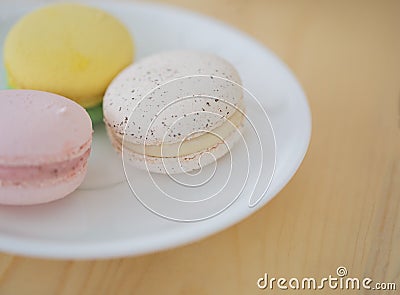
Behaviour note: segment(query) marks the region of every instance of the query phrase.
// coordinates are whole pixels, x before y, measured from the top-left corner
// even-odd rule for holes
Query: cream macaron
[[[214,162],[226,154],[241,135],[240,131],[243,126],[244,116],[243,92],[239,75],[235,68],[228,62],[220,57],[212,54],[194,51],[169,51],[149,56],[126,68],[112,81],[106,92],[103,105],[104,117],[108,134],[113,145],[118,151],[122,151],[126,160],[134,166],[151,172],[175,174],[195,170]]]

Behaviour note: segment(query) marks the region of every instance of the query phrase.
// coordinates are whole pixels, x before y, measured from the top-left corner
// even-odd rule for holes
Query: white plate
[[[62,200],[44,205],[28,207],[0,207],[0,250],[13,253],[31,256],[61,258],[100,258],[142,254],[177,246],[198,240],[228,227],[248,216],[265,204],[282,189],[298,168],[307,150],[311,132],[311,117],[305,95],[292,73],[273,53],[246,35],[222,23],[194,13],[175,8],[155,4],[133,3],[96,3],[118,17],[129,27],[136,41],[137,59],[150,54],[169,49],[187,48],[211,51],[227,59],[238,69],[245,87],[259,100],[271,120],[276,141],[276,162],[274,176],[268,190],[255,208],[248,205],[252,189],[245,182],[245,188],[235,201],[218,215],[195,222],[178,222],[163,218],[149,210],[138,201],[154,200],[156,196],[154,185],[138,186],[140,198],[135,198],[125,178],[121,157],[113,151],[102,126],[95,128],[94,141],[88,176],[84,184],[70,196]],[[10,3],[0,7],[0,43],[1,49],[7,32],[16,19],[35,6],[23,6]],[[274,158],[270,157],[273,146],[271,140],[273,135],[266,126],[269,155],[262,160],[251,154],[252,160],[263,164],[271,174]],[[208,195],[207,189],[213,191],[221,178],[216,177],[207,188],[190,190],[190,200]],[[245,167],[246,155],[241,148],[235,146],[232,153],[233,164]],[[127,174],[133,184],[142,184],[145,173],[128,167]],[[162,189],[180,191],[171,187],[168,176],[157,175],[155,179]],[[167,201],[162,209],[168,213],[176,214],[174,204]],[[263,114],[248,106],[249,118],[261,118]],[[252,166],[247,181],[253,184],[258,180]],[[217,168],[227,166],[230,162],[229,156],[219,160]],[[0,88],[6,88],[4,69],[0,70]],[[270,175],[261,174],[260,183],[266,187]],[[250,135],[245,132],[244,137],[249,146],[254,146]],[[235,173],[228,177],[234,182],[239,182]],[[183,198],[189,194],[182,188]]]

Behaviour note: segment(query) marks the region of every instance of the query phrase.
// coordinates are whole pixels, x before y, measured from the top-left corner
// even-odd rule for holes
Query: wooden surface
[[[0,254],[0,294],[12,295],[25,294],[277,294],[309,294],[311,291],[296,291],[258,290],[256,280],[266,272],[277,277],[295,277],[335,275],[337,266],[346,266],[351,276],[369,276],[376,281],[397,282],[398,293],[400,288],[400,94],[400,1],[328,1],[198,0],[194,1],[170,0],[166,2],[213,16],[252,35],[274,51],[288,64],[298,77],[308,95],[313,115],[313,133],[310,148],[302,166],[287,187],[271,202],[252,216],[234,227],[194,244],[165,252],[134,258],[80,262],[31,259]],[[347,294],[347,292],[325,288],[312,294]],[[366,294],[400,294],[395,292],[374,292]],[[360,291],[348,294],[364,294]]]

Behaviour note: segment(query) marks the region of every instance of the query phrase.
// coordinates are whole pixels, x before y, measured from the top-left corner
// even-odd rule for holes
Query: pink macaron
[[[87,172],[87,162],[90,152],[92,137],[92,127],[90,118],[85,110],[79,105],[71,100],[55,94],[40,91],[26,90],[0,90],[0,204],[7,205],[29,205],[50,202],[64,197],[74,191],[82,182]]]

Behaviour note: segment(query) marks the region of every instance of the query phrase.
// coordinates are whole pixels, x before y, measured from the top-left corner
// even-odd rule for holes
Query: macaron
[[[118,19],[106,12],[96,8],[74,3],[49,4],[22,17],[11,29],[6,38],[4,48],[4,60],[9,87],[13,89],[30,89],[46,91],[58,94],[74,100],[86,109],[95,121],[101,120],[102,111],[101,104],[104,93],[111,80],[124,68],[133,62],[134,51],[132,38],[127,28]]]
[[[64,197],[72,192],[83,182],[87,169],[87,162],[90,152],[92,137],[92,124],[90,118],[84,108],[71,100],[55,94],[32,90],[0,90],[0,97],[0,205],[30,205],[50,202]]]
[[[194,51],[169,51],[147,57],[126,68],[110,84],[106,92],[103,103],[104,120],[109,138],[116,150],[122,152],[129,163],[136,167],[157,173],[176,174],[196,170],[214,162],[226,154],[241,136],[245,116],[241,80],[237,71],[229,62],[213,54]]]

